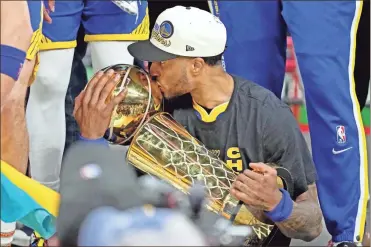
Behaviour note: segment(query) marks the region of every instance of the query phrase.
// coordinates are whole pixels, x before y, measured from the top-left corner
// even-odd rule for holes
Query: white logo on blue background
[[[337,141],[339,144],[343,144],[346,143],[347,139],[346,136],[345,127],[341,125],[336,127],[337,137]]]
[[[174,30],[173,24],[169,21],[164,21],[160,26],[160,30],[159,32],[162,37],[166,39],[170,38],[173,34]]]

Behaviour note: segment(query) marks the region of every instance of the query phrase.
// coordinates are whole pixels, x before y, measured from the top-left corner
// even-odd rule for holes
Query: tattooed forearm
[[[245,204],[246,207],[253,216],[261,222],[264,223],[273,225],[274,224],[271,220],[266,217],[264,213],[261,209],[257,209],[249,206]]]
[[[314,185],[310,185],[308,191],[298,197],[294,203],[294,207],[291,216],[286,220],[282,222],[276,224],[283,234],[290,238],[300,239],[306,241],[311,241],[317,237],[321,233],[322,229],[322,213],[318,201],[316,186]]]

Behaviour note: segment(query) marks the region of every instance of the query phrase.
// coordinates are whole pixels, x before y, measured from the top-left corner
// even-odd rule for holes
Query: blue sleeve
[[[104,145],[108,147],[109,145],[107,140],[102,137],[103,138],[93,139],[89,139],[85,138],[80,135],[79,136],[79,141],[82,142],[95,144],[99,144]]]

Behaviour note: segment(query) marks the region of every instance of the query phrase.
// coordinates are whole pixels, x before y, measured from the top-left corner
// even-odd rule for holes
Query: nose
[[[152,77],[156,77],[160,76],[160,62],[152,62],[151,66],[150,67],[150,74]]]

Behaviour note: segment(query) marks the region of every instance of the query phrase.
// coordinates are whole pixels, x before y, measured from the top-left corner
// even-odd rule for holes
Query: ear
[[[203,59],[201,58],[196,58],[192,60],[192,69],[191,73],[194,75],[198,75],[201,74],[203,69],[204,69],[205,65],[205,63]]]

